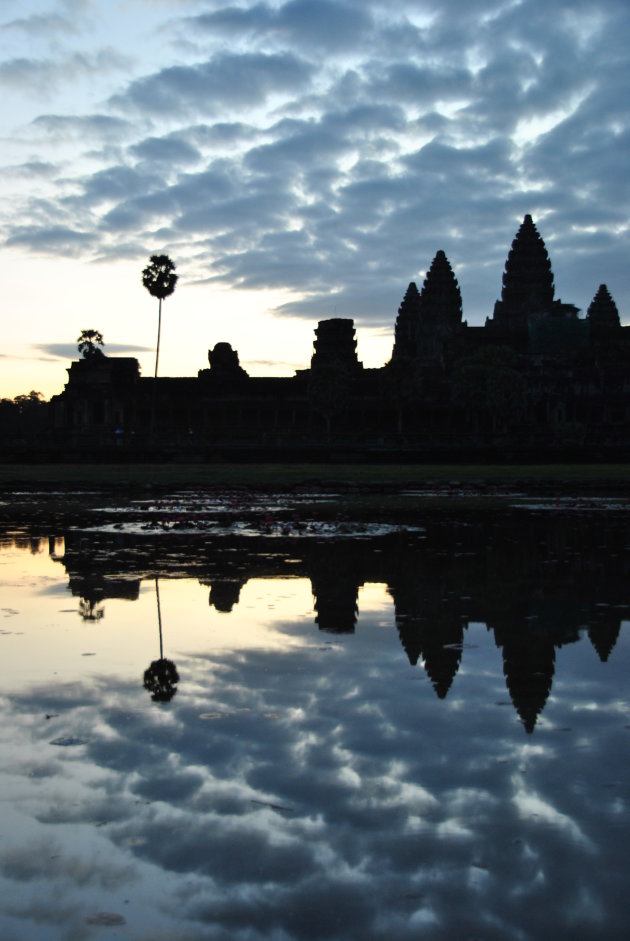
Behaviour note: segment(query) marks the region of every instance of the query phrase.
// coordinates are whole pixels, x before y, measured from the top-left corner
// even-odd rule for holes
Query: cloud
[[[26,225],[15,227],[11,235],[6,240],[5,244],[10,247],[19,247],[26,246],[33,251],[48,254],[58,252],[68,256],[77,256],[97,244],[97,237],[93,232],[82,231],[61,225],[53,226]]]
[[[59,171],[59,167],[57,165],[47,161],[34,160],[18,165],[5,167],[3,172],[19,177],[31,178],[38,177],[49,178],[57,175]]]
[[[163,137],[156,137],[146,138],[131,147],[130,151],[133,156],[151,163],[165,164],[170,167],[195,163],[201,159],[201,153],[186,140],[177,134]]]
[[[245,36],[263,43],[272,40],[280,41],[306,49],[325,50],[327,57],[336,52],[358,47],[369,38],[374,26],[368,5],[363,6],[338,0],[289,0],[289,2],[275,6],[259,2],[249,6],[225,6],[214,12],[201,14],[183,22],[195,32],[199,31],[241,39]]]
[[[374,325],[390,324],[409,281],[421,278],[439,247],[446,251],[461,285],[465,319],[479,324],[492,312],[509,246],[525,213],[532,213],[548,245],[560,295],[585,309],[593,294],[593,281],[612,283],[622,315],[630,296],[621,260],[630,248],[627,207],[630,193],[624,158],[630,125],[626,91],[630,77],[624,41],[630,22],[628,5],[612,0],[597,5],[559,3],[552,18],[543,0],[409,3],[351,2],[224,3],[217,0],[195,16],[184,3],[169,21],[168,34],[176,43],[185,36],[188,47],[170,46],[163,68],[139,67],[125,87],[112,71],[105,104],[73,114],[43,113],[29,126],[41,136],[23,162],[23,179],[37,172],[45,189],[5,209],[7,245],[94,258],[130,257],[154,240],[176,244],[196,281],[255,290],[264,287],[302,295],[277,313],[313,318],[333,310]],[[34,85],[55,81],[55,69],[81,83],[95,62],[76,52],[65,73],[60,63],[25,56],[6,63],[6,79]],[[50,147],[85,140],[104,142],[104,149],[85,151],[63,178],[50,169],[50,185],[44,182]]]
[[[77,350],[77,343],[45,343],[31,346],[33,349],[55,359],[76,359],[80,357]],[[107,343],[106,341],[103,352],[109,355],[133,355],[145,352],[151,352],[152,348],[147,347],[116,343]]]
[[[161,117],[192,114],[215,115],[227,110],[242,107],[250,108],[265,102],[270,95],[286,93],[290,89],[294,91],[308,84],[313,69],[307,62],[292,54],[222,53],[198,65],[168,67],[151,76],[133,81],[124,93],[113,97],[110,102],[113,106],[127,110],[139,110],[143,113]]]
[[[43,36],[47,38],[52,34],[58,33],[67,34],[73,34],[78,30],[69,18],[56,13],[32,14],[26,17],[12,20],[1,25],[0,31],[9,31],[18,30],[34,37]]]
[[[430,66],[409,62],[390,64],[375,75],[376,70],[369,68],[369,64],[363,68],[366,74],[366,95],[371,99],[410,105],[419,108],[438,99],[444,101],[464,99],[471,94],[471,76],[468,69],[452,67],[446,63],[435,66]]]
[[[0,63],[0,86],[25,90],[47,96],[55,89],[70,82],[83,80],[105,72],[119,72],[129,68],[129,58],[112,49],[105,49],[91,54],[75,52],[62,59],[37,59],[29,57],[17,57]]]
[[[132,132],[134,126],[131,122],[119,117],[103,114],[98,114],[79,116],[44,114],[34,119],[31,125],[34,129],[41,131],[54,138],[85,138],[86,136],[107,139],[126,135]]]

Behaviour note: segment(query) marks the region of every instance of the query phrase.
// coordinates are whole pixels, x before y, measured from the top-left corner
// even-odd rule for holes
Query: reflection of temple
[[[555,650],[553,639],[547,634],[524,630],[521,628],[512,630],[507,638],[503,639],[495,633],[497,645],[503,647],[503,664],[507,687],[516,710],[527,732],[531,733],[550,693],[554,674]]]
[[[438,696],[444,699],[460,666],[465,621],[452,597],[445,595],[446,587],[444,583],[414,579],[412,572],[407,572],[407,578],[397,579],[389,589],[394,600],[396,625],[402,645],[412,666],[421,661]]]
[[[399,615],[396,618],[400,639],[412,665],[416,665],[420,657],[424,667],[439,698],[445,698],[458,671],[462,655],[463,629],[461,622],[435,625],[410,622]]]
[[[604,283],[599,287],[583,318],[576,306],[557,300],[549,255],[530,215],[526,215],[507,257],[500,298],[483,326],[470,326],[463,320],[462,299],[456,277],[443,250],[436,253],[420,291],[412,281],[398,309],[391,360],[380,369],[365,369],[358,360],[353,320],[339,318],[319,321],[310,367],[286,378],[250,378],[230,345],[221,341],[209,353],[209,368],[200,370],[196,378],[140,378],[137,359],[101,356],[72,363],[64,392],[51,400],[55,446],[83,455],[113,449],[119,454],[143,456],[147,450],[204,454],[335,454],[341,449],[348,454],[387,450],[462,454],[509,446],[514,454],[568,451],[577,454],[627,453],[630,427],[630,327],[622,326],[616,305]]]
[[[240,579],[232,578],[218,578],[212,581],[209,598],[209,605],[218,611],[224,613],[230,613],[235,605],[238,604],[241,589],[243,584]]]
[[[69,587],[72,594],[80,597],[79,606],[79,614],[84,621],[97,621],[103,619],[105,612],[103,602],[107,599],[120,599],[135,601],[139,598],[140,579],[126,577],[124,569],[115,577],[110,577],[105,574],[100,566],[96,564],[88,548],[93,540],[80,538],[78,544],[73,546],[73,563],[72,571],[69,570]],[[66,554],[60,557],[55,554],[54,558],[63,561],[67,558],[67,546]]]
[[[618,614],[614,613],[607,614],[603,616],[598,616],[594,623],[589,625],[588,631],[588,635],[601,661],[606,663],[618,639],[621,625],[621,620]]]
[[[350,633],[354,631],[358,615],[358,590],[363,581],[351,563],[344,543],[334,542],[328,547],[326,552],[311,558],[310,575],[316,615],[315,621],[321,630],[332,633]]]
[[[592,521],[582,516],[537,516],[506,510],[498,517],[476,512],[454,519],[442,514],[427,519],[422,538],[398,534],[371,540],[275,540],[233,541],[226,553],[224,540],[204,541],[201,548],[172,534],[166,542],[94,533],[89,541],[72,531],[65,536],[65,554],[52,556],[67,568],[72,594],[101,601],[109,597],[138,598],[140,581],[156,577],[194,577],[210,588],[210,605],[226,614],[238,604],[241,590],[249,578],[287,577],[289,557],[291,576],[311,579],[315,622],[322,631],[344,634],[361,628],[357,605],[359,587],[368,582],[386,584],[394,604],[394,620],[406,658],[413,667],[423,668],[438,698],[447,697],[465,654],[464,632],[470,623],[486,623],[501,654],[507,690],[525,729],[531,733],[550,693],[558,649],[588,636],[599,659],[605,662],[613,651],[623,618],[630,619],[630,562],[625,521],[613,515]]]

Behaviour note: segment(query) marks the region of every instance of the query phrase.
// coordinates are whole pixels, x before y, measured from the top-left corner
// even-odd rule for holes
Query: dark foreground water
[[[135,941],[256,941],[405,939],[532,941],[627,937],[630,829],[630,636],[630,517],[626,507],[607,504],[531,503],[514,508],[421,514],[407,525],[304,520],[263,507],[257,526],[234,525],[224,505],[220,521],[199,507],[141,506],[137,513],[37,526],[7,526],[0,542],[0,800],[0,938],[4,941],[127,939]]]

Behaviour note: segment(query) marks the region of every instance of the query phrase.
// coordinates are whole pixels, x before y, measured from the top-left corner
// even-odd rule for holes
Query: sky
[[[159,375],[194,375],[207,365],[207,351],[220,341],[231,342],[251,375],[290,375],[309,364],[316,321],[339,316],[356,320],[359,359],[367,366],[382,366],[391,356],[396,311],[411,280],[420,286],[436,252],[444,249],[461,287],[465,321],[482,325],[500,295],[505,258],[524,215],[531,213],[552,259],[557,297],[586,311],[600,283],[607,283],[624,322],[629,322],[630,116],[630,4],[619,0],[398,0],[65,0],[0,0],[0,275],[3,287],[0,323],[0,398],[38,390],[47,398],[62,390],[81,329],[99,329],[108,354],[138,356],[143,375],[153,375],[158,303],[141,286],[141,272],[152,253],[167,253],[177,265],[178,289],[164,304]]]

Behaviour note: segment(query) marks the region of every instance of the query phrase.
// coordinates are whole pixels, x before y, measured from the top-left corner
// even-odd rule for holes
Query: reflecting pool
[[[291,507],[282,516],[262,506],[257,525],[231,525],[229,501],[214,516],[165,506],[109,507],[107,515],[5,525],[0,541],[1,760],[0,937],[5,941],[108,938],[138,941],[293,941],[299,939],[436,939],[440,941],[626,938],[629,840],[630,518],[626,506],[517,504],[490,510],[425,512],[408,522],[303,521]]]

